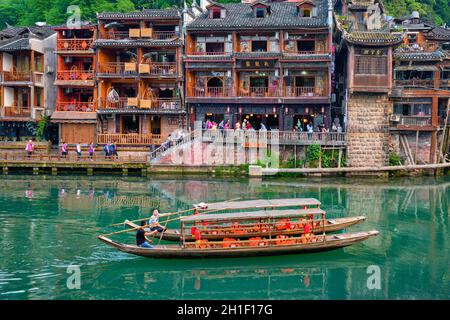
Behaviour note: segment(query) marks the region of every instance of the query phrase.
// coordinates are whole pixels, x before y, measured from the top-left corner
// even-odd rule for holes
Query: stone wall
[[[390,102],[386,94],[355,93],[349,96],[347,111],[348,124],[347,129],[347,167],[354,167],[381,166],[387,165],[388,161],[389,145],[388,118],[388,113],[391,108],[392,102]]]

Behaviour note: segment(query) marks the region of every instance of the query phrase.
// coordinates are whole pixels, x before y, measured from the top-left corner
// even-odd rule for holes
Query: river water
[[[450,177],[397,178],[393,179],[321,178],[271,179],[262,181],[243,179],[224,179],[208,177],[188,178],[161,177],[157,178],[61,176],[55,177],[11,175],[0,177],[0,299],[273,299],[450,299],[449,254],[449,217]],[[365,215],[368,219],[348,231],[379,229],[380,235],[360,244],[330,252],[287,256],[202,260],[160,260],[137,257],[119,252],[97,240],[96,235],[108,231],[120,230],[108,226],[114,223],[148,216],[152,207],[159,207],[162,213],[189,208],[192,203],[203,201],[222,201],[239,197],[243,199],[294,197],[314,197],[320,200],[329,217]],[[133,234],[117,235],[119,241],[134,243]]]

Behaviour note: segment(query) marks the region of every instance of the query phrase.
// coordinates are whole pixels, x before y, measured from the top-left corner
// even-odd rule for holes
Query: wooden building
[[[394,50],[393,89],[392,94],[393,108],[390,118],[390,131],[395,139],[397,152],[403,156],[409,164],[434,163],[440,160],[440,146],[443,142],[441,138],[448,117],[447,112],[449,106],[450,90],[450,30],[435,26],[422,20],[417,12],[413,12],[409,18],[396,19],[391,28],[391,32],[403,35],[403,43]]]
[[[150,9],[137,12],[125,13],[98,13],[98,37],[94,44],[97,53],[96,76],[98,83],[98,92],[97,107],[99,131],[97,135],[97,143],[102,144],[112,142],[123,145],[142,145],[159,144],[174,130],[184,125],[184,111],[182,95],[182,50],[183,44],[182,29],[182,14],[180,9]]]
[[[38,25],[27,27],[8,27],[0,32],[0,136],[14,140],[22,140],[35,135],[36,123],[44,114],[50,114],[54,107],[55,95],[54,87],[52,85],[54,78],[54,52],[56,44],[56,34],[51,28],[45,25]]]
[[[190,127],[193,128],[195,122],[230,120],[233,129],[237,123],[247,119],[255,129],[259,129],[262,122],[268,129],[291,130],[298,124],[305,130],[308,123],[312,123],[317,131],[322,125],[329,127],[333,116],[331,106],[332,87],[331,83],[332,63],[331,11],[326,0],[305,1],[295,2],[262,2],[221,4],[210,1],[202,1],[202,6],[190,9],[198,11],[198,15],[186,26],[185,53],[184,59],[185,67],[186,102]]]
[[[87,22],[83,22],[79,26],[73,27],[65,24],[61,26],[54,27],[57,33],[57,42],[56,51],[57,55],[56,66],[56,79],[54,84],[57,88],[57,96],[55,110],[51,117],[53,122],[57,123],[59,127],[59,134],[60,142],[65,142],[69,144],[78,144],[76,143],[88,144],[95,141],[95,137],[97,128],[97,115],[96,113],[97,105],[95,85],[95,65],[96,61],[93,46],[94,39],[96,38],[96,26]]]
[[[402,42],[402,35],[390,33],[382,1],[376,0],[340,0],[335,2],[335,21],[336,25],[334,39],[336,46],[336,68],[337,76],[336,87],[338,104],[342,106],[344,111],[347,136],[347,165],[355,167],[362,166],[378,166],[387,165],[389,156],[389,147],[390,143],[388,127],[388,115],[392,109],[391,95],[393,74],[392,67],[392,54],[393,48]]]

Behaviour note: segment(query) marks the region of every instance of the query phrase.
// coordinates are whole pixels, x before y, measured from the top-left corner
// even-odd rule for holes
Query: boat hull
[[[123,252],[140,256],[151,258],[158,258],[165,259],[169,258],[186,259],[213,258],[225,258],[240,257],[261,256],[282,255],[308,253],[328,251],[337,249],[356,244],[374,236],[378,235],[378,231],[374,231],[351,233],[336,235],[327,235],[325,241],[314,242],[303,244],[277,245],[258,247],[217,248],[184,248],[178,245],[159,245],[152,248],[143,248],[133,245],[128,245],[117,242],[103,236],[97,237],[102,241],[111,246]]]
[[[352,217],[331,219],[326,220],[325,233],[339,231],[359,223],[367,219],[363,216],[356,217]],[[215,240],[221,240],[224,238],[234,238],[245,239],[255,237],[268,237],[270,232],[253,232],[255,233],[235,234],[230,233],[224,234],[202,234],[202,239]],[[180,241],[180,232],[176,229],[169,229],[162,234],[162,239],[160,233],[155,233],[154,238],[169,241]],[[286,230],[272,231],[270,235],[274,236],[283,234],[284,235],[295,236],[303,233],[303,229],[299,229],[295,230]],[[323,233],[323,226],[312,228],[313,233],[318,234]],[[125,221],[125,225],[131,228],[138,228],[138,225],[129,221]],[[187,235],[185,241],[196,241],[193,235]]]

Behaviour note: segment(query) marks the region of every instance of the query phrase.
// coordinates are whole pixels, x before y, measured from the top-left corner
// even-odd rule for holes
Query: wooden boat
[[[203,239],[214,240],[219,240],[225,238],[238,238],[242,239],[254,237],[267,237],[270,233],[275,236],[280,234],[295,235],[299,235],[303,233],[303,227],[297,227],[290,229],[281,229],[277,230],[274,223],[271,229],[263,230],[248,230],[244,233],[233,233],[234,230],[230,227],[214,228],[203,228],[201,236]],[[286,218],[285,217],[291,218],[295,217],[299,218],[311,214],[319,215],[318,214],[326,213],[320,209],[310,209],[308,210],[282,210],[264,211],[244,212],[236,214],[208,214],[208,220],[217,219],[216,221],[226,221],[243,215],[243,219],[250,218],[257,216],[267,220],[270,217]],[[329,219],[325,219],[325,232],[335,232],[350,227],[367,219],[363,216],[351,217]],[[181,235],[180,229],[169,229],[161,234],[157,232],[154,236],[155,238],[170,241],[180,241]],[[312,228],[312,233],[323,233],[322,221],[318,220]],[[195,241],[195,236],[186,232],[185,237],[185,241]],[[125,221],[125,225],[131,228],[138,228],[140,226],[130,221]],[[201,219],[202,215],[196,215],[197,219]]]
[[[105,236],[98,236],[99,239],[109,245],[123,252],[140,256],[152,258],[215,258],[238,257],[280,255],[319,252],[332,250],[356,244],[379,234],[377,230],[372,231],[340,234],[336,235],[325,235],[320,241],[304,243],[276,244],[269,242],[269,245],[255,247],[247,245],[243,245],[238,247],[223,247],[221,243],[209,243],[209,247],[197,247],[195,242],[190,245],[183,244],[163,245],[157,245],[152,248],[142,248],[135,245],[124,244],[110,239]]]

